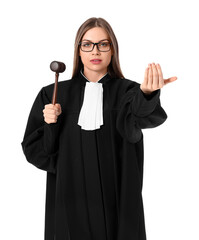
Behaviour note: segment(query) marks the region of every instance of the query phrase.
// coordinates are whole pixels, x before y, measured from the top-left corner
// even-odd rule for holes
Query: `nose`
[[[94,45],[94,47],[92,53],[95,54],[100,54],[100,52],[97,47],[97,45]]]

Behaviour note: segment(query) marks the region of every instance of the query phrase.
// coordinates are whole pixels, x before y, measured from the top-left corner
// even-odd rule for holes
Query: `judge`
[[[108,22],[101,18],[90,18],[81,25],[76,36],[74,54],[74,65],[72,78],[58,83],[58,103],[54,105],[50,104],[53,92],[54,84],[43,87],[39,92],[31,109],[22,143],[24,153],[28,162],[47,172],[45,223],[45,240],[146,240],[144,213],[142,197],[143,167],[144,160],[143,153],[143,136],[142,129],[157,127],[166,121],[167,115],[160,103],[160,89],[169,83],[175,81],[176,77],[164,79],[160,65],[153,63],[146,68],[142,85],[126,78],[125,79],[120,68],[118,45],[114,32]]]

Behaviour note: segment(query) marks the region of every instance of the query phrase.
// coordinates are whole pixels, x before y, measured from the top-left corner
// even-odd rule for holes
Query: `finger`
[[[149,68],[148,66],[145,70],[144,79],[143,84],[146,88],[147,87],[148,81],[148,76]]]
[[[61,114],[60,113],[56,111],[52,110],[51,112],[47,111],[49,112],[44,112],[43,115],[45,117],[51,117],[49,118],[57,117]]]
[[[47,109],[45,110],[44,111],[45,115],[46,114],[56,115],[60,112],[54,109]]]
[[[46,119],[57,120],[58,116],[54,115],[44,115],[45,120]]]
[[[54,105],[56,109],[60,109],[61,107],[61,105],[60,104],[56,104]]]
[[[58,116],[58,115],[44,114],[44,119],[47,120],[45,119],[50,120],[54,120],[52,121],[57,120]]]
[[[162,88],[164,85],[164,81],[162,72],[161,68],[159,64],[157,64],[157,69],[159,76],[159,88]]]
[[[58,104],[59,105],[54,104],[56,105],[50,104],[45,105],[46,107],[46,109],[52,109],[58,111],[61,106]],[[60,107],[59,108],[59,106],[60,106]]]
[[[152,77],[152,71],[151,64],[149,64],[148,78],[148,82],[147,87],[148,89],[152,89],[152,79],[153,75]]]
[[[57,110],[60,115],[62,111],[61,109],[61,105],[59,104],[55,104],[56,110]]]
[[[54,109],[56,107],[52,104],[46,104],[45,107],[45,109]]]
[[[153,90],[154,90],[158,89],[159,85],[159,75],[156,68],[155,63],[153,63],[152,66],[152,71],[153,75],[152,84]]]
[[[45,116],[45,118],[46,120],[57,121],[57,116],[53,115],[49,115]]]
[[[45,120],[44,118],[45,122],[49,123],[48,124],[52,123],[56,123],[58,121],[55,119],[45,118]]]

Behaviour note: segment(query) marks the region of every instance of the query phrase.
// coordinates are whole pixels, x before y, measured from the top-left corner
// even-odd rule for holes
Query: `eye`
[[[109,46],[109,42],[101,42],[99,45],[102,47],[108,47]]]
[[[103,42],[99,44],[102,46],[108,46],[108,42]]]
[[[87,47],[88,47],[92,44],[89,42],[84,42],[83,41],[82,46]]]

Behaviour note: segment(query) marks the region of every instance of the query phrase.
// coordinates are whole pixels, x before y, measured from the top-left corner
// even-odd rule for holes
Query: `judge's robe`
[[[82,129],[77,123],[84,97],[84,90],[87,79],[79,73],[77,77],[67,80],[58,83],[58,95],[57,102],[62,106],[62,112],[56,123],[48,124],[44,122],[43,111],[44,105],[50,103],[53,92],[54,84],[43,87],[38,94],[30,112],[23,140],[21,144],[27,160],[38,168],[47,171],[46,193],[44,240],[146,240],[146,235],[142,194],[144,156],[143,151],[143,136],[142,129],[157,127],[165,121],[167,116],[160,103],[160,90],[156,90],[150,95],[146,95],[141,91],[139,83],[126,79],[111,78],[108,73],[98,82],[103,84],[103,116],[104,124],[98,129],[89,131]]]

